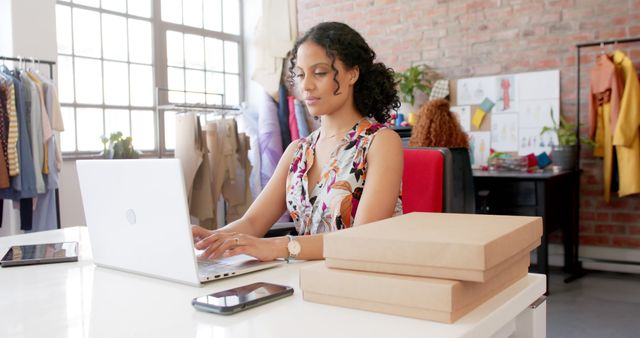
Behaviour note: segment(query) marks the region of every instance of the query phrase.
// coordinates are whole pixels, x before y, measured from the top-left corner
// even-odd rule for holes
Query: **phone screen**
[[[260,282],[207,295],[195,298],[193,301],[193,305],[203,310],[221,313],[235,312],[239,310],[251,307],[292,294],[293,290],[291,287],[268,283]]]

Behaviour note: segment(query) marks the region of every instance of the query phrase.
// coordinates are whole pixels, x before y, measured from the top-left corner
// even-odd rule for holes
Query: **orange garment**
[[[602,157],[604,154],[604,131],[600,128],[603,128],[602,114],[598,115],[598,107],[602,107],[606,102],[611,104],[610,112],[611,117],[609,123],[610,129],[609,134],[613,134],[617,122],[620,105],[620,100],[622,93],[622,83],[616,71],[616,67],[607,55],[600,55],[597,59],[595,67],[591,71],[591,75],[589,99],[589,137],[593,139],[599,145],[594,148],[594,156]]]

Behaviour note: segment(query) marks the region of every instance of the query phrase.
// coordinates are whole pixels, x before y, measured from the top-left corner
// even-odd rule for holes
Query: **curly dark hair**
[[[469,148],[468,138],[462,129],[457,119],[450,110],[450,106],[448,101],[444,99],[437,99],[424,104],[417,113],[417,117],[416,122],[412,129],[412,133],[409,142],[409,146],[414,147],[442,147],[453,148],[460,147]]]
[[[333,95],[338,95],[340,91],[340,86],[337,80],[338,71],[335,66],[336,57],[342,61],[348,68],[359,67],[359,77],[354,86],[354,100],[356,109],[364,116],[374,117],[380,124],[389,121],[391,110],[396,110],[401,106],[397,93],[393,69],[387,67],[382,63],[374,61],[376,55],[359,33],[346,24],[338,22],[324,22],[313,27],[297,40],[291,52],[289,72],[289,80],[292,86],[295,78],[294,70],[297,59],[297,53],[300,45],[309,40],[324,48],[327,55],[332,61],[331,66],[334,72],[334,81],[338,85]]]

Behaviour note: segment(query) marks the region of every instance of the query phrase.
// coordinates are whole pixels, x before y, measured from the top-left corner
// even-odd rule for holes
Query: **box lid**
[[[439,267],[458,269],[487,270],[521,252],[542,236],[542,217],[434,213],[411,213],[335,232],[324,236],[324,258]]]

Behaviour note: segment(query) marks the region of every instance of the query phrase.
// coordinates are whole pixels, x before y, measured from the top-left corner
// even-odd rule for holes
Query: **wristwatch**
[[[288,241],[287,247],[289,255],[285,260],[288,262],[291,260],[295,260],[299,254],[301,250],[301,247],[299,242],[293,236],[289,235],[286,236],[289,238],[289,243]]]

